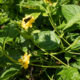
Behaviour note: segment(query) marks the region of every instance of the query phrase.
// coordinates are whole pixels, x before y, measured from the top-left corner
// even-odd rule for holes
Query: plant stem
[[[67,41],[62,37],[62,38],[70,47],[70,43]]]
[[[8,59],[14,63],[17,63],[17,61],[13,59],[13,58],[9,56],[5,53],[4,52],[4,56],[8,58]]]
[[[61,68],[61,66],[47,66],[34,64],[30,63],[30,65],[39,67],[48,68]]]
[[[49,79],[49,80],[53,80],[48,74],[46,70],[45,73]]]
[[[53,55],[49,55],[60,62],[64,65],[68,67],[69,67],[69,66],[59,59]]]
[[[80,55],[80,53],[79,53],[68,51],[69,53],[77,55]]]
[[[5,49],[5,45],[6,41],[5,43],[6,39],[5,37],[3,44],[2,53],[5,57],[6,57],[11,61],[15,63],[16,63],[18,62],[11,57],[7,55],[9,54],[6,54]]]
[[[49,20],[54,30],[56,31],[60,38],[61,38],[59,33],[56,28],[56,26],[53,20],[51,15],[50,10],[48,10],[49,12],[48,16],[49,14]],[[70,45],[69,41],[68,43],[62,36],[62,39],[69,45]]]

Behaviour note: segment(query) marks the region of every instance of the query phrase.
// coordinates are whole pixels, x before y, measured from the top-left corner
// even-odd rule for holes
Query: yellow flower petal
[[[29,61],[30,63],[30,56],[32,55],[28,54],[25,53],[18,61],[18,63],[19,61],[22,66],[23,67],[25,68],[23,69],[27,69],[28,67]]]
[[[32,27],[32,23],[34,23],[35,19],[31,16],[25,16],[27,17],[23,18],[21,26],[22,26],[22,29],[23,27],[26,31],[29,27],[31,28]]]
[[[23,66],[25,70],[26,69],[28,68],[28,64],[24,64]]]
[[[18,63],[19,61],[21,64],[22,60],[23,59],[18,59]]]

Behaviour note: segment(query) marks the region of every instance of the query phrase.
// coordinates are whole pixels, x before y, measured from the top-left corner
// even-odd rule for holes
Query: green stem
[[[49,12],[49,20],[54,30],[56,31],[60,38],[61,39],[60,35],[56,28],[56,25],[53,20],[51,15],[50,10],[48,10]],[[69,45],[70,45],[69,42],[68,42],[62,37],[63,40]]]
[[[5,47],[6,39],[5,37],[3,44],[2,52],[5,57],[6,57],[11,61],[15,63],[17,63],[17,61],[12,58],[9,56],[7,56],[9,55],[5,53]]]
[[[46,56],[46,54],[49,55],[47,54],[56,55],[63,53],[64,51],[63,49],[62,51],[54,53],[44,53]]]
[[[8,58],[8,59],[14,63],[18,63],[18,62],[9,56],[5,53],[4,52],[4,56]]]
[[[62,37],[62,38],[70,47],[70,43],[67,41]]]
[[[69,51],[66,52],[69,52],[71,54],[80,55],[80,53],[73,52]]]
[[[53,80],[52,79],[48,74],[46,70],[45,73],[49,79],[49,80]]]
[[[69,67],[69,66],[59,59],[53,55],[49,55],[60,62],[64,65],[68,67]]]
[[[30,65],[39,67],[48,68],[61,68],[61,66],[47,66],[34,64],[30,63]]]

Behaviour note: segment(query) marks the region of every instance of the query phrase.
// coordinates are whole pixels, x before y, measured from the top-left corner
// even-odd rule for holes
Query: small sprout
[[[20,59],[18,59],[18,61],[22,66],[24,69],[27,69],[28,67],[29,62],[30,64],[30,60],[31,54],[29,54],[25,53],[23,56],[22,55]]]
[[[26,16],[26,17],[22,19],[21,27],[25,29],[26,31],[29,27],[32,28],[32,23],[34,23],[35,19],[31,16]]]

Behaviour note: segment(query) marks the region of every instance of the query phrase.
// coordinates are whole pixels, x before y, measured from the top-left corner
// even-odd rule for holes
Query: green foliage
[[[79,37],[76,39],[75,40],[69,47],[70,48],[73,50],[79,50],[80,48],[80,37]]]
[[[76,5],[63,5],[62,8],[62,12],[68,23],[66,25],[64,29],[64,30],[70,27],[74,24],[79,22],[80,20],[80,14],[79,16],[80,12],[80,7]],[[76,14],[76,15],[75,16],[75,14]]]
[[[80,80],[80,75],[77,69],[75,68],[65,68],[60,72],[57,74],[62,76],[60,76],[61,78],[57,80]]]
[[[11,68],[7,70],[1,75],[0,79],[3,80],[8,80],[13,76],[17,74],[18,70],[19,69]]]
[[[56,35],[54,31],[44,31],[37,33],[33,34],[34,38],[34,40],[35,44],[36,44],[41,48],[45,49],[46,50],[54,50],[59,47],[60,41],[60,40],[57,35]]]
[[[80,80],[80,5],[80,1],[78,0],[47,0],[47,2],[44,0],[0,0],[0,80],[45,80]],[[26,56],[24,60],[22,56],[26,53],[31,54],[31,56],[30,61],[29,61],[25,63],[27,64],[29,62],[29,64],[27,70],[20,66],[25,64],[21,64],[19,61],[20,58],[25,62],[27,58]],[[28,29],[24,29],[25,24],[27,24]]]
[[[0,25],[1,25],[9,21],[8,15],[5,13],[0,13]]]

